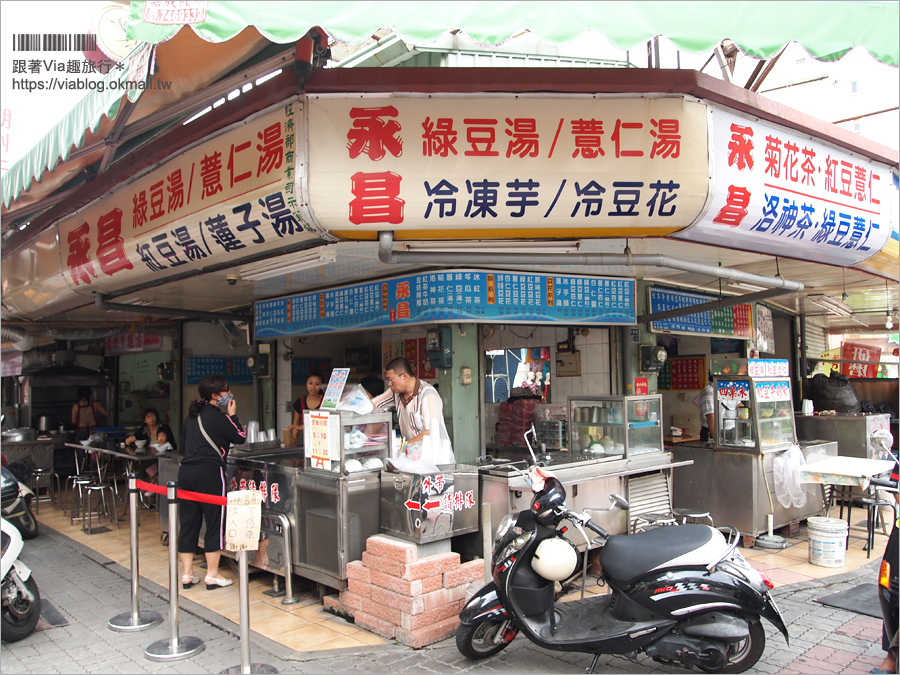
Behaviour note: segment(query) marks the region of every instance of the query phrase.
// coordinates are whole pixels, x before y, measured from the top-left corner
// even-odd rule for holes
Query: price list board
[[[323,377],[326,382],[330,376],[332,368],[330,358],[309,358],[301,357],[299,358],[294,358],[291,363],[291,377],[292,383],[301,383],[305,385],[306,381],[311,373],[317,373]]]
[[[706,362],[706,357],[702,355],[674,356],[669,358],[658,376],[657,389],[680,390],[693,390],[702,389],[708,380]]]
[[[255,303],[254,334],[256,339],[261,339],[389,326],[454,321],[524,323],[558,323],[601,325],[626,325],[636,323],[635,280],[614,278],[459,269],[409,275],[363,284],[263,301]]]
[[[202,357],[189,356],[186,360],[186,385],[197,385],[204,377],[215,374],[222,375],[226,378],[230,386],[252,384],[252,372],[247,364],[246,357],[237,358],[212,356]]]
[[[741,304],[735,306],[715,309],[658,321],[651,321],[650,330],[656,332],[706,334],[718,337],[731,337],[751,339],[752,335],[751,305]],[[649,288],[649,310],[651,314],[685,308],[717,300],[717,297],[683,291],[655,288]]]

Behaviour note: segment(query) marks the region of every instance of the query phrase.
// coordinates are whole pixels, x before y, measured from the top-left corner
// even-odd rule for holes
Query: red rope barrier
[[[176,489],[176,498],[208,503],[214,505],[227,506],[227,498],[221,496]],[[150,483],[140,480],[135,481],[137,488],[163,495],[167,495],[167,487]]]

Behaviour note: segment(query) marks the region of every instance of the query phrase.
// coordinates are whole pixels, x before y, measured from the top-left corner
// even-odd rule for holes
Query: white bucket
[[[848,530],[848,524],[841,519],[825,517],[811,517],[807,519],[809,546],[809,563],[825,567],[843,567],[845,563],[846,541]]]

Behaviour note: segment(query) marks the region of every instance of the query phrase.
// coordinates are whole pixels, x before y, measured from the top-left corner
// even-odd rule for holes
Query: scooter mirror
[[[887,453],[891,454],[891,450],[893,445],[894,439],[890,431],[886,429],[878,429],[873,432],[870,437],[870,442],[874,445],[880,445]]]
[[[628,510],[630,507],[629,503],[621,496],[617,494],[610,494],[609,499],[612,503],[614,507],[617,507],[623,510]]]
[[[539,463],[534,452],[532,445],[528,438],[529,434],[531,434],[533,440],[536,439],[536,431],[533,423],[530,429],[523,434],[524,439],[528,448],[531,458],[531,462],[533,466],[537,466]]]

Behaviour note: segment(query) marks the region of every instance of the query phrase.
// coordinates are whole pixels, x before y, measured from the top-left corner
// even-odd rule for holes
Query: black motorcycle
[[[503,650],[520,632],[537,645],[551,650],[594,654],[588,673],[592,673],[601,654],[633,655],[642,652],[659,662],[714,673],[741,673],[752,667],[763,654],[766,636],[760,619],[768,619],[789,640],[786,625],[769,592],[773,584],[747,563],[736,547],[741,537],[735,528],[716,529],[705,525],[666,527],[628,536],[613,536],[591,521],[590,514],[567,511],[565,488],[551,473],[531,470],[536,491],[529,510],[507,515],[499,526],[492,556],[492,581],[479,590],[462,609],[456,640],[459,651],[472,661],[487,658]],[[570,602],[555,602],[555,582],[569,579],[580,561],[574,545],[563,535],[573,526],[588,543],[585,527],[600,536],[592,541],[602,547],[599,556],[603,578],[611,593]],[[614,507],[628,509],[626,500],[613,494]]]

